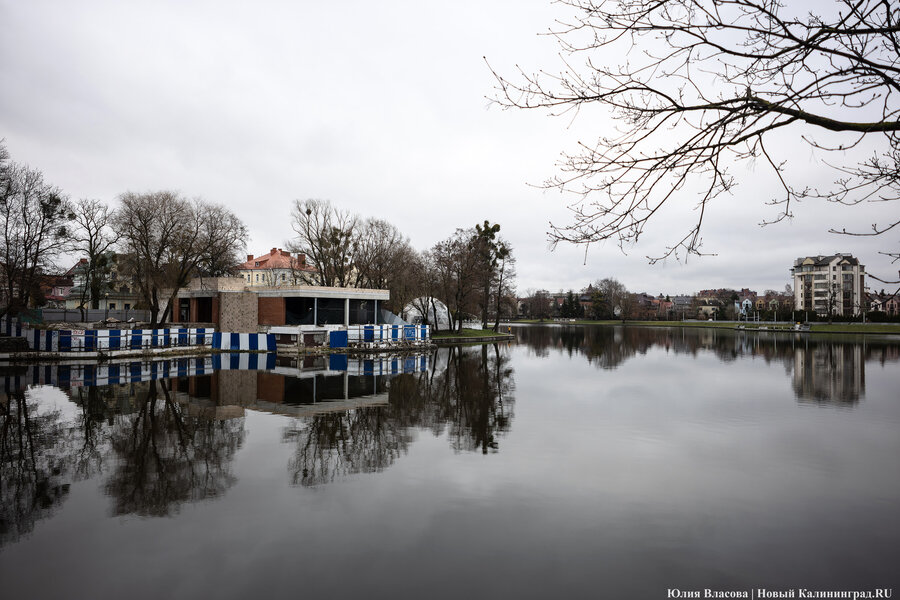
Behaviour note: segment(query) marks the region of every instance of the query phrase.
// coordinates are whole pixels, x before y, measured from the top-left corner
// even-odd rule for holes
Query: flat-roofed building
[[[381,305],[390,299],[389,291],[385,290],[297,285],[261,286],[249,285],[244,277],[225,278],[196,278],[186,287],[178,291],[173,314],[173,323],[208,323],[224,331],[237,332],[267,331],[274,326],[305,326],[323,328],[345,327],[351,325],[380,324],[385,322]]]

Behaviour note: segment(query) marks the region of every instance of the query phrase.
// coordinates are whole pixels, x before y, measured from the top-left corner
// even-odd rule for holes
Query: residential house
[[[294,256],[280,248],[272,248],[269,253],[255,257],[251,254],[247,255],[247,261],[235,268],[237,275],[245,280],[246,285],[252,287],[259,286],[266,287],[293,286],[308,283],[309,274],[316,272],[315,268],[308,264],[305,255],[301,253]]]
[[[88,258],[82,258],[63,276],[72,279],[72,285],[65,296],[65,309],[79,309],[83,303],[85,308],[91,308],[95,307],[102,310],[130,310],[136,307],[140,300],[133,277],[125,272],[119,255],[111,252],[105,255],[107,265],[100,288],[100,295],[96,298],[92,298],[90,290],[86,289],[88,272]]]
[[[895,316],[900,315],[900,298],[895,294],[886,294],[883,290],[879,294],[869,294],[869,307],[871,311],[882,312],[889,316]]]
[[[73,282],[72,278],[65,275],[45,275],[41,277],[40,286],[47,308],[65,308],[66,298],[73,286]]]

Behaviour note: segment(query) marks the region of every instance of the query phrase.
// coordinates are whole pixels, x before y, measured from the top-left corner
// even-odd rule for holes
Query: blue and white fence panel
[[[160,348],[210,346],[212,339],[212,330],[201,328],[171,328],[173,329],[97,330],[63,330],[43,332],[47,337],[53,336],[56,341],[47,339],[39,340],[44,344],[39,346],[30,342],[31,349],[44,350],[48,345],[58,352],[88,352],[130,350],[142,350]]]
[[[225,332],[217,332],[212,334],[212,348],[219,350],[246,351],[267,351],[276,352],[276,334],[229,333]]]
[[[105,352],[121,350],[142,350],[179,347],[210,347],[217,350],[264,352],[276,350],[274,334],[232,333],[217,332],[208,328],[193,328],[81,330],[42,330],[25,328],[15,319],[4,318],[0,324],[0,330],[7,335],[27,338],[30,350],[52,352]]]
[[[363,325],[361,326],[353,326],[348,329],[349,342],[357,344],[371,344],[375,345],[405,342],[409,343],[424,342],[430,340],[430,327],[426,325]]]

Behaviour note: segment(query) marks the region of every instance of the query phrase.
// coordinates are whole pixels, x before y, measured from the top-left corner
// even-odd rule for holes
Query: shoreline
[[[587,325],[686,328],[701,328],[724,329],[743,331],[809,334],[849,334],[872,335],[895,335],[900,336],[900,324],[880,323],[865,324],[859,323],[808,323],[809,329],[797,330],[793,328],[789,322],[774,322],[706,321],[592,321],[585,320],[567,321],[558,321],[546,320],[542,322],[529,320],[503,323],[508,326],[517,325],[566,325],[583,326]]]
[[[499,334],[479,336],[470,336],[466,335],[458,336],[444,336],[436,337],[432,336],[432,343],[437,346],[444,346],[464,344],[468,344],[491,343],[503,341],[515,341],[515,335],[510,333],[506,334]]]

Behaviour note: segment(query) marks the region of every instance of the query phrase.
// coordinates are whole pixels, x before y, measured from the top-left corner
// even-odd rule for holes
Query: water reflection
[[[536,327],[519,330],[519,344],[447,349],[416,357],[314,357],[284,362],[223,357],[217,369],[208,359],[115,365],[39,366],[5,373],[0,401],[0,591],[9,597],[246,597],[261,588],[278,598],[298,595],[297,565],[302,565],[302,591],[314,597],[392,594],[397,597],[548,596],[664,598],[668,589],[861,589],[894,581],[900,487],[896,474],[900,404],[897,399],[899,345],[868,338],[770,335],[708,330]]]
[[[31,394],[18,390],[0,396],[0,546],[16,541],[31,532],[38,520],[50,517],[69,495],[74,445],[68,434],[68,425],[57,408],[40,404]]]
[[[455,452],[497,453],[500,439],[511,428],[514,382],[508,354],[496,346],[447,349],[433,355],[352,359],[340,355],[278,361],[272,356],[253,359],[241,355],[120,364],[30,366],[7,373],[3,385],[8,392],[0,403],[2,468],[0,545],[15,541],[32,530],[36,521],[50,516],[66,497],[71,482],[102,475],[104,492],[112,501],[113,515],[167,516],[178,512],[182,504],[220,497],[237,482],[231,464],[246,439],[246,410],[263,411],[291,417],[281,440],[295,447],[288,465],[291,484],[315,486],[354,474],[383,471],[409,450],[418,430],[445,435]],[[71,401],[68,414],[41,398],[55,388]]]
[[[110,443],[115,459],[115,466],[106,481],[105,492],[113,501],[113,513],[118,515],[165,516],[178,509],[181,504],[219,496],[235,483],[235,478],[231,472],[231,463],[245,436],[244,418],[223,418],[191,409],[192,405],[176,402],[165,383],[154,380],[145,384],[146,390],[136,396],[133,412],[116,419],[110,433]]]
[[[552,350],[584,356],[590,364],[602,369],[615,369],[628,360],[656,348],[675,353],[696,356],[710,352],[723,362],[730,363],[742,358],[760,358],[768,363],[781,362],[788,373],[795,396],[800,402],[825,405],[846,406],[858,403],[865,394],[865,368],[867,362],[900,362],[900,347],[892,341],[864,336],[843,335],[827,336],[766,331],[756,332],[709,328],[689,328],[549,326],[519,326],[515,330],[518,341],[527,346],[532,355],[545,356]]]
[[[284,440],[297,446],[290,464],[292,483],[306,486],[322,484],[350,474],[382,471],[407,452],[417,429],[429,430],[436,436],[447,434],[454,452],[475,451],[485,454],[498,452],[500,438],[509,430],[512,419],[514,381],[508,355],[496,345],[477,348],[448,348],[435,353],[429,371],[410,376],[397,377],[391,381],[384,406],[362,408],[319,415],[307,420],[297,421],[285,431]]]

